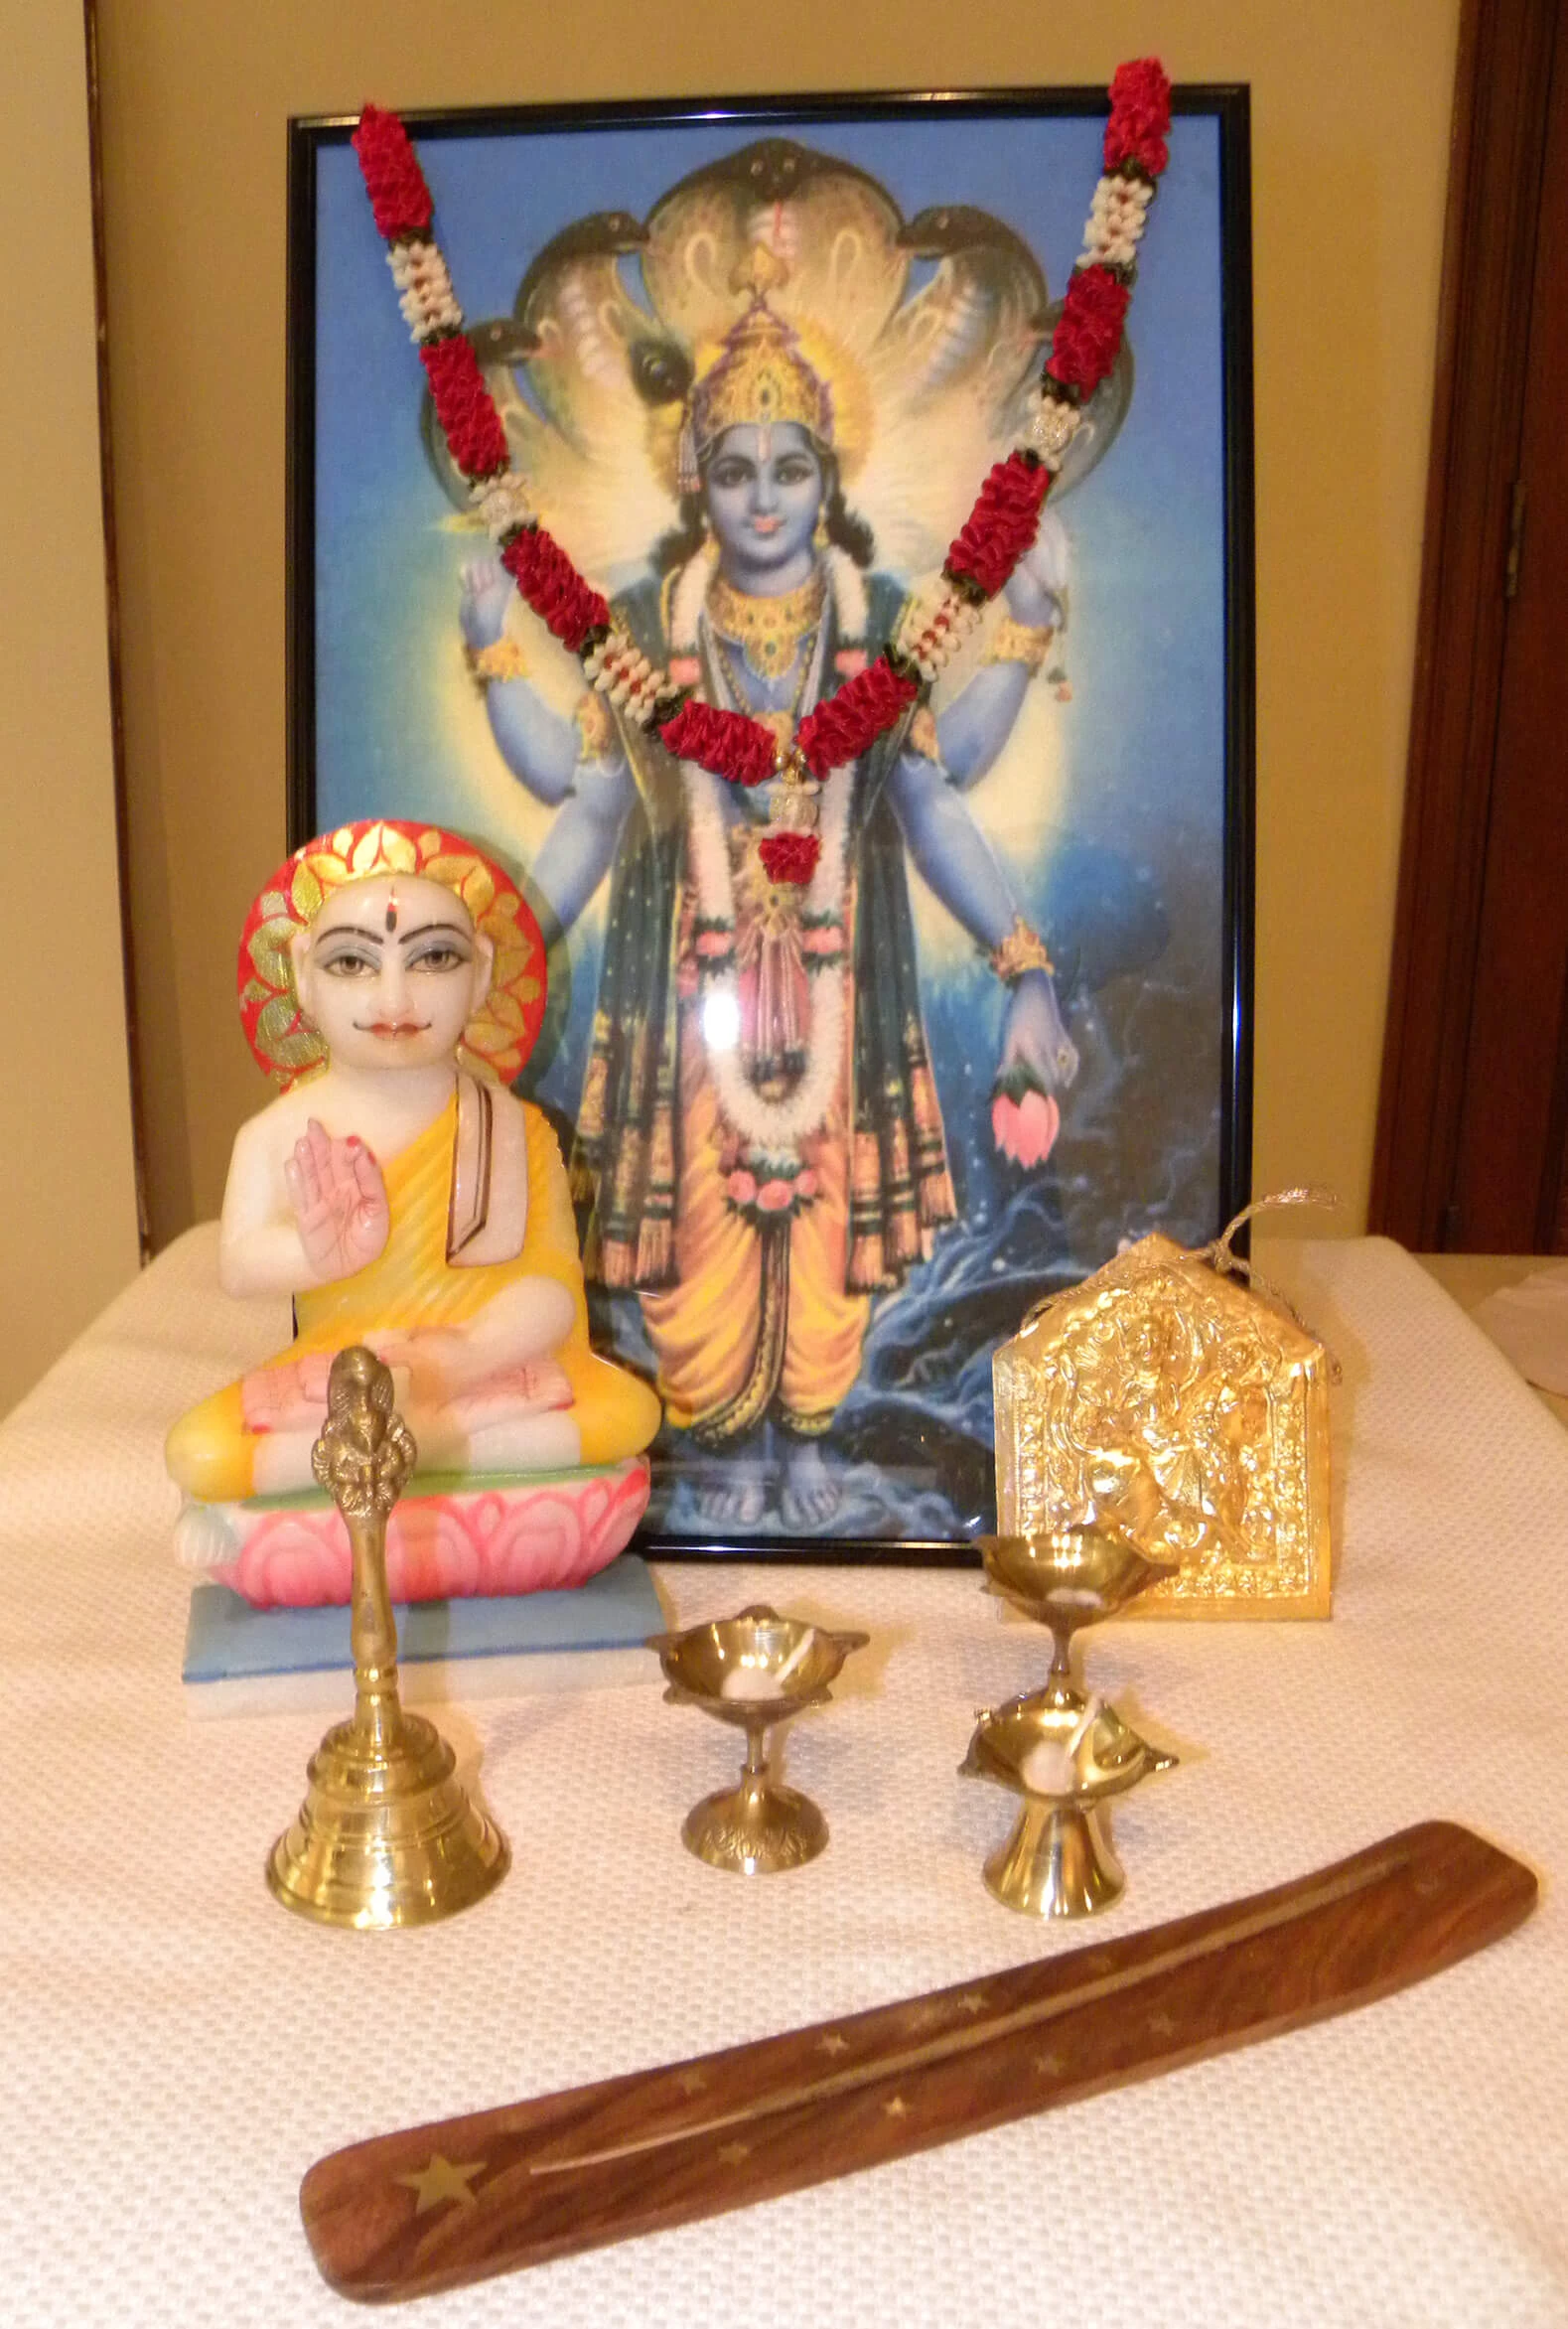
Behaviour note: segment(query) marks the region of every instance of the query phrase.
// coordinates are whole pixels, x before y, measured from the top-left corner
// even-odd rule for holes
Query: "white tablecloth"
[[[752,1599],[874,1634],[831,1707],[794,1727],[788,1769],[829,1816],[832,1846],[811,1868],[753,1884],[702,1868],[677,1842],[684,1809],[729,1772],[733,1742],[647,1685],[479,1702],[440,1717],[514,1846],[513,1872],[488,1904],[442,1928],[384,1937],[320,1932],[281,1913],[261,1883],[264,1850],[297,1806],[319,1716],[189,1722],[178,1674],[189,1582],[171,1560],[159,1439],[172,1415],[286,1335],[277,1305],[225,1303],[214,1290],[214,1232],[194,1231],[123,1295],[0,1429],[0,1700],[9,1752],[0,1911],[0,2316],[19,2323],[306,2324],[353,2318],[317,2278],[296,2215],[300,2175],[326,2149],[428,2116],[474,2110],[851,2010],[1153,1922],[1286,1879],[1428,1816],[1465,1820],[1538,1868],[1544,1898],[1521,1933],[1418,1989],[1311,2031],[758,2209],[431,2300],[421,2317],[445,2323],[945,2322],[1098,2319],[1134,2324],[1568,2322],[1568,1438],[1481,1334],[1397,1247],[1377,1240],[1299,1248],[1298,1295],[1346,1363],[1338,1599],[1332,1625],[1116,1624],[1087,1640],[1091,1679],[1184,1756],[1116,1813],[1128,1894],[1095,1925],[1046,1930],[993,1904],[978,1869],[1011,1818],[1008,1798],[955,1776],[975,1709],[1041,1678],[1045,1639],[983,1596],[972,1572],[666,1565],[659,1582],[673,1621],[729,1612]]]

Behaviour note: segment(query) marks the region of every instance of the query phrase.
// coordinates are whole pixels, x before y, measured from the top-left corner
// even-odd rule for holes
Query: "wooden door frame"
[[[1464,0],[1459,39],[1418,627],[1402,843],[1368,1226],[1422,1251],[1444,1247],[1452,1201],[1478,940],[1505,625],[1504,585],[1524,399],[1524,364],[1554,43],[1568,24],[1568,0]]]
[[[142,1072],[132,921],[127,759],[109,352],[109,314],[99,32],[97,0],[82,0],[95,317],[100,505],[102,517],[107,664],[124,1004],[138,1243],[143,1265],[153,1257],[148,1190],[144,1083]]]

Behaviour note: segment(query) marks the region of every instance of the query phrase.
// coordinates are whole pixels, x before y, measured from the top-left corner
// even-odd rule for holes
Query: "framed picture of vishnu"
[[[549,944],[544,1029],[517,1083],[556,1127],[578,1210],[596,1345],[653,1384],[663,1405],[643,1547],[662,1552],[951,1560],[993,1520],[991,1355],[1032,1307],[1153,1229],[1197,1244],[1246,1201],[1249,1158],[1252,722],[1249,211],[1246,92],[1180,89],[1119,357],[1080,411],[1032,544],[926,701],[823,787],[810,878],[772,879],[758,837],[767,801],[670,753],[558,645],[502,568],[432,413],[343,119],[290,125],[291,845],[367,815],[422,820],[469,835],[516,876]],[[408,117],[467,330],[537,512],[642,653],[696,701],[753,716],[787,749],[799,723],[892,641],[913,595],[930,589],[983,477],[1019,436],[1099,178],[1104,94],[1059,90],[999,95],[468,112]]]

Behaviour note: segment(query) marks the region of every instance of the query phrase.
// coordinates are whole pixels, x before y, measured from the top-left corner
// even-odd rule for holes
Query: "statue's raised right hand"
[[[385,1245],[389,1228],[389,1208],[382,1174],[371,1152],[356,1137],[334,1139],[314,1116],[282,1168],[305,1256],[319,1280],[327,1284],[354,1273],[378,1257]]]

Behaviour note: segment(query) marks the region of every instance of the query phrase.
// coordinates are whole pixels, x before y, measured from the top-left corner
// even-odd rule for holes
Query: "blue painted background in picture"
[[[431,432],[420,373],[351,149],[335,129],[313,135],[316,304],[294,346],[314,387],[312,613],[295,642],[315,672],[313,826],[383,812],[466,829],[519,869],[555,942],[547,1030],[518,1087],[553,1113],[582,1205],[597,1339],[657,1381],[666,1405],[647,1528],[651,1541],[771,1550],[793,1538],[851,1556],[958,1546],[992,1521],[990,1355],[1033,1303],[1155,1227],[1194,1244],[1244,1199],[1250,775],[1250,615],[1232,586],[1249,568],[1244,101],[1179,112],[1141,254],[1122,366],[1094,401],[1019,576],[906,737],[829,780],[820,804],[823,867],[803,901],[780,902],[756,862],[756,822],[712,780],[628,737],[512,590]],[[441,242],[539,513],[656,661],[784,734],[888,638],[909,593],[930,583],[990,462],[1008,449],[1077,249],[1099,167],[1103,114],[1043,97],[1037,110],[919,107],[718,117],[416,125]],[[1051,1093],[1006,1153],[998,1083]]]

